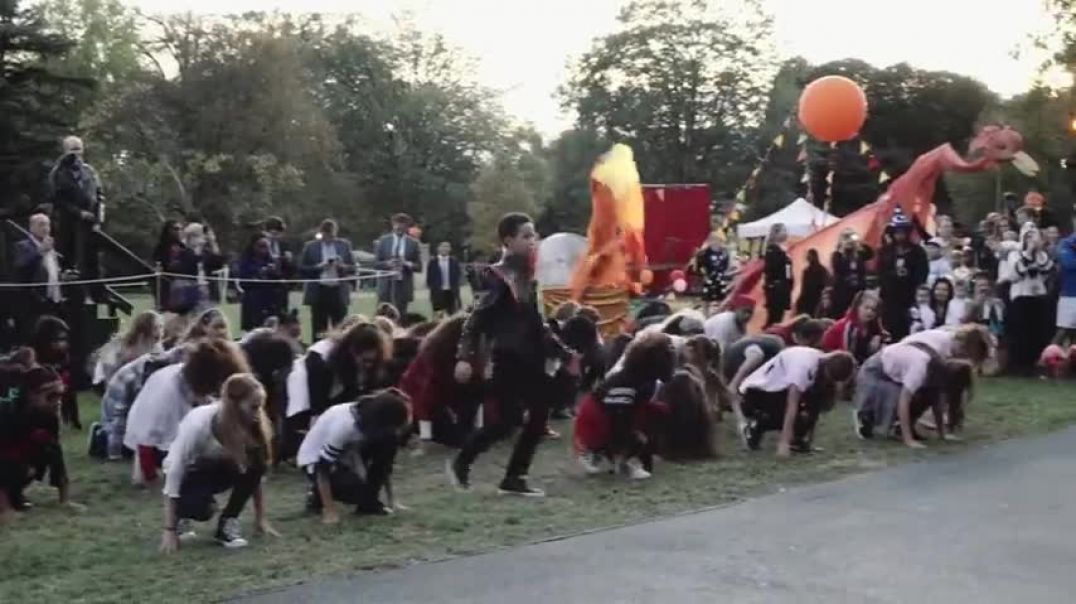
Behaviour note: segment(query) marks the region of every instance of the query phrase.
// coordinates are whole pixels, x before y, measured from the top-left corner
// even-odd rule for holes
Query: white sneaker
[[[194,522],[190,519],[182,518],[177,520],[175,530],[177,537],[180,542],[185,542],[194,539],[197,535],[194,530]]]
[[[645,470],[637,459],[633,458],[631,459],[621,461],[619,465],[619,472],[631,480],[643,480],[651,478],[651,473]]]
[[[604,459],[601,455],[594,453],[583,453],[578,456],[578,461],[580,465],[584,470],[587,475],[597,475],[603,472]]]
[[[239,549],[247,546],[248,542],[240,536],[240,524],[238,518],[227,518],[222,520],[215,537],[216,541],[225,548],[232,549]]]

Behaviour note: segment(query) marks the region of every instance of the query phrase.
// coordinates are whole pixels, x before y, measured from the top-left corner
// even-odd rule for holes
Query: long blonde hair
[[[141,312],[134,318],[129,328],[122,338],[121,343],[124,351],[130,351],[129,356],[133,358],[151,350],[159,343],[154,332],[157,326],[162,325],[162,318],[157,312],[150,310]]]
[[[265,410],[266,392],[258,380],[250,373],[239,373],[227,378],[221,389],[221,409],[215,425],[215,434],[231,458],[241,465],[248,466],[261,461],[269,464],[272,457],[271,444],[272,427]],[[257,418],[253,425],[245,423],[239,404],[255,398],[258,402]],[[257,449],[260,459],[251,458],[251,449]]]

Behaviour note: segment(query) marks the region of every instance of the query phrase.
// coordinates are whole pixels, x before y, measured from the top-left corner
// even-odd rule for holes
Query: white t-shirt
[[[183,378],[182,371],[184,364],[175,364],[159,369],[151,375],[133,402],[128,416],[127,427],[123,443],[128,448],[134,450],[139,446],[150,446],[167,452],[176,437],[179,424],[193,407],[194,398]]]
[[[167,497],[178,498],[186,470],[200,460],[226,458],[228,454],[212,431],[213,421],[217,416],[221,407],[219,401],[195,408],[188,413],[180,423],[174,440],[162,465],[165,476],[163,492]]]
[[[901,343],[884,348],[881,354],[882,369],[886,376],[896,382],[901,384],[904,390],[914,394],[926,383],[931,356],[919,348],[907,344],[905,339]]]
[[[914,334],[933,329],[935,325],[936,316],[932,308],[928,305],[915,305],[910,310],[910,317],[912,321],[910,332]]]
[[[735,342],[746,335],[743,330],[736,321],[736,315],[735,311],[727,311],[715,315],[707,319],[704,324],[704,332],[706,336],[718,343],[720,350],[724,351]]]
[[[952,329],[942,328],[931,329],[910,335],[901,340],[900,344],[918,343],[924,344],[935,351],[943,358],[948,358],[952,356],[955,339],[955,333]]]
[[[741,395],[751,388],[768,392],[779,392],[795,386],[800,392],[804,392],[813,385],[817,376],[823,352],[814,348],[799,346],[793,346],[783,350],[748,376],[741,384],[739,390]]]
[[[335,463],[352,447],[362,441],[363,435],[358,426],[354,412],[354,403],[341,403],[331,407],[319,416],[301,443],[297,457],[297,465],[304,468],[320,461]]]

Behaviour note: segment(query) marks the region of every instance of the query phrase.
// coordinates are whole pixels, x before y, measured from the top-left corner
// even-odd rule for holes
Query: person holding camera
[[[100,276],[96,243],[91,235],[92,231],[98,230],[103,219],[103,195],[99,179],[95,170],[83,160],[84,146],[82,140],[75,136],[68,136],[63,141],[63,154],[49,174],[50,196],[57,225],[57,251],[65,262],[64,268],[78,270],[82,279],[95,279]]]
[[[355,266],[350,241],[337,238],[337,223],[328,218],[321,223],[315,239],[305,244],[300,258],[300,272],[305,279],[318,280],[305,283],[303,303],[311,307],[311,341],[318,341],[331,325],[335,327],[345,319],[350,301],[350,293],[353,282],[343,279],[355,273]]]

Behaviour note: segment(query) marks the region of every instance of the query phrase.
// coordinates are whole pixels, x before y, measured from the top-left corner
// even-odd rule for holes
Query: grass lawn
[[[1004,439],[1049,431],[1076,422],[1076,398],[1071,384],[995,379],[982,382],[978,400],[970,407],[964,443],[930,443],[930,450],[912,453],[895,443],[858,441],[851,433],[847,407],[843,404],[821,420],[817,442],[824,452],[779,463],[773,456],[773,435],[768,435],[761,452],[741,452],[729,422],[721,426],[721,458],[715,462],[680,465],[660,463],[652,480],[634,485],[611,477],[584,478],[569,455],[567,440],[542,443],[531,478],[550,494],[545,500],[500,499],[493,490],[508,455],[504,444],[482,457],[474,472],[475,493],[459,494],[447,487],[442,470],[447,451],[416,458],[404,451],[398,463],[395,483],[400,501],[412,508],[393,517],[371,518],[346,515],[339,526],[325,527],[302,511],[305,482],[293,467],[271,474],[267,481],[270,516],[282,539],[254,538],[248,550],[228,552],[210,543],[211,525],[200,525],[200,537],[169,558],[156,553],[162,520],[160,493],[130,486],[128,464],[102,463],[87,459],[83,433],[68,433],[65,440],[75,500],[88,505],[86,513],[74,514],[56,506],[54,491],[37,485],[29,493],[35,507],[10,526],[0,528],[0,599],[9,602],[58,601],[214,601],[252,590],[297,583],[328,575],[460,555],[738,501],[800,483],[824,480],[942,454],[950,454]],[[83,398],[84,422],[97,416],[95,397]],[[252,514],[249,507],[242,520],[248,532]],[[563,422],[555,426],[567,435],[570,426]]]

